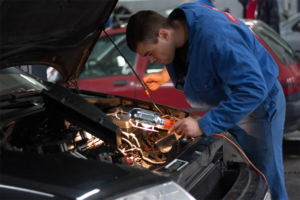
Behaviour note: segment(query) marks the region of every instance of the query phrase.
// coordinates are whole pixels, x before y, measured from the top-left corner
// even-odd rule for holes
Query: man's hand
[[[198,124],[197,120],[196,120],[191,117],[187,117],[189,118],[185,118],[178,121],[170,128],[168,132],[170,135],[174,130],[176,134],[181,135],[186,138],[191,137],[195,137],[204,135],[204,133],[200,126]]]
[[[168,82],[170,78],[166,68],[165,66],[164,69],[159,73],[153,73],[149,74],[143,78],[143,79],[145,83],[149,88],[151,90],[156,90],[162,85]]]

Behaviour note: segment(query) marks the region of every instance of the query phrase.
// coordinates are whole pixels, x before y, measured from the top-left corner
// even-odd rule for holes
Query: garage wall
[[[119,0],[120,4],[125,6],[133,11],[134,13],[140,10],[154,10],[158,12],[162,12],[167,9],[172,9],[180,5],[180,3],[184,0]],[[242,7],[238,0],[215,0],[214,3],[215,6],[220,9],[227,8],[229,8],[231,13],[237,17],[241,17],[242,15]],[[196,0],[190,0],[192,2]]]
[[[158,12],[162,12],[167,9],[173,9],[179,5],[184,0],[119,0],[120,4],[125,6],[131,10],[132,10],[134,14],[136,12],[140,10],[154,10]],[[230,9],[230,13],[234,15],[239,18],[243,17],[242,16],[242,7],[238,0],[216,0],[213,2],[216,7],[220,9],[228,8]],[[286,0],[291,2],[291,8],[289,12],[290,16],[298,12],[298,4],[299,0]],[[283,4],[285,0],[278,0],[279,12],[283,12]],[[192,2],[196,0],[190,0]]]

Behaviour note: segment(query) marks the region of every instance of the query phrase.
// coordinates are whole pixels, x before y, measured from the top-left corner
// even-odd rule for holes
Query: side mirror
[[[298,52],[295,52],[295,55],[298,62],[300,62],[300,51],[296,51]]]
[[[133,74],[132,70],[126,62],[126,66],[125,64],[122,69],[122,74],[125,75]]]
[[[292,27],[292,30],[295,31],[300,31],[300,21]]]

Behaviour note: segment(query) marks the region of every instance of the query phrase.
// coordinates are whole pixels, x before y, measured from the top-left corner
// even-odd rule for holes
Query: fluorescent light
[[[147,69],[147,73],[151,73],[160,72],[163,70],[161,69]]]
[[[54,195],[42,192],[40,192],[33,190],[22,188],[11,186],[4,185],[0,184],[1,189],[2,188],[5,188],[15,190],[26,192],[31,193],[42,195],[50,197],[54,197]]]
[[[99,192],[100,190],[99,189],[95,189],[93,190],[88,192],[81,196],[76,198],[76,200],[82,200],[86,199],[86,198],[91,196]]]

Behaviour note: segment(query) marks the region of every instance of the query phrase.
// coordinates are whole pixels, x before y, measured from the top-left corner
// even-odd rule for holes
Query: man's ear
[[[160,29],[158,32],[158,38],[160,38],[160,39],[168,41],[170,38],[170,34],[168,30],[164,29]]]

